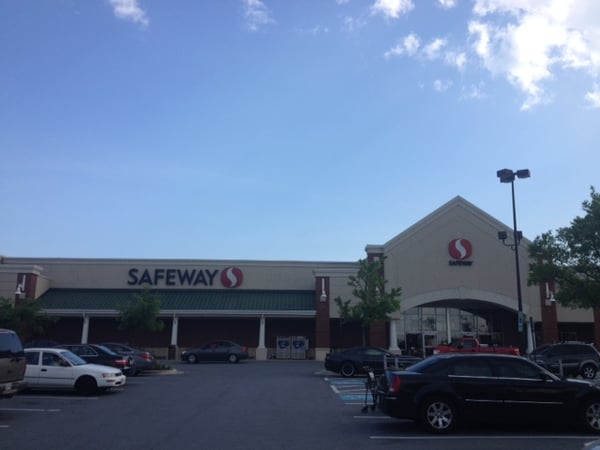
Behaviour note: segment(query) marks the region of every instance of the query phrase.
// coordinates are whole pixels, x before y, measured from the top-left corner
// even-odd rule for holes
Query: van
[[[21,342],[18,336],[14,331],[6,329],[0,329],[0,398],[9,398],[19,391],[25,388],[26,384],[24,380],[26,367],[26,362],[24,350]]]

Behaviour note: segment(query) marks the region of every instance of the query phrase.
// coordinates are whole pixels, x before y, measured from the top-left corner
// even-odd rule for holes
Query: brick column
[[[543,343],[550,343],[559,341],[556,301],[552,301],[548,298],[550,294],[555,292],[555,286],[553,280],[546,283],[540,283],[539,288],[540,295],[542,335]]]
[[[368,335],[369,345],[376,346],[384,348],[388,348],[387,329],[387,322],[384,321],[374,323],[370,326]],[[379,260],[384,256],[384,250],[383,246],[375,245],[370,245],[366,247],[367,257],[367,261],[372,262]],[[385,268],[382,263],[381,271],[381,275],[385,280]]]
[[[387,331],[386,322],[381,321],[375,323],[370,326],[369,331],[369,345],[384,348],[388,348],[387,341]]]
[[[316,351],[315,356],[315,360],[324,360],[325,354],[329,352],[330,346],[330,303],[331,299],[330,290],[330,277],[318,276],[315,279],[315,309],[316,313],[315,324],[315,341],[314,346]]]
[[[17,276],[17,284],[15,287],[15,292],[19,291],[22,293],[17,297],[15,294],[15,304],[18,304],[22,302],[27,299],[31,300],[35,299],[37,283],[37,274],[29,273],[19,273]]]

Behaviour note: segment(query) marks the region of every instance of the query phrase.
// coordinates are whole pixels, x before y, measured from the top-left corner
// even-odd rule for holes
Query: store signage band
[[[128,272],[128,277],[127,284],[134,286],[144,286],[142,285],[157,286],[163,285],[167,286],[210,287],[216,286],[218,281],[224,288],[237,288],[243,283],[243,272],[238,267],[228,267],[224,269],[202,269],[144,268],[130,268]]]
[[[450,255],[453,259],[449,261],[449,265],[454,266],[470,266],[473,264],[473,260],[468,260],[472,255],[472,246],[471,241],[461,238],[451,240],[448,246],[448,250]]]

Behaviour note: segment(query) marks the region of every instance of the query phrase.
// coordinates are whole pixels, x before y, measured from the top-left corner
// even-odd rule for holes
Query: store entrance
[[[477,308],[464,309],[441,307],[419,307],[406,311],[397,322],[397,328],[398,346],[404,354],[409,354],[422,357],[432,355],[434,347],[449,343],[455,339],[466,336],[477,337],[481,343],[489,345],[505,345],[505,323],[508,312],[488,306],[481,306]]]

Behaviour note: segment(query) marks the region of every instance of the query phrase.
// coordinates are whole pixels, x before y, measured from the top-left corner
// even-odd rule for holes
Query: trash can
[[[306,359],[307,350],[308,342],[305,336],[296,336],[292,338],[291,353],[291,359]]]
[[[291,359],[291,341],[290,337],[282,337],[278,336],[276,342],[277,347],[276,350],[276,359]]]

